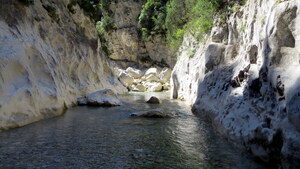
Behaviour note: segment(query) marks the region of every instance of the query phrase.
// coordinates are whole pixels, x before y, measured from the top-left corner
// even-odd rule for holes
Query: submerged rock
[[[161,100],[158,98],[154,96],[153,96],[145,103],[156,104],[161,104]]]
[[[149,110],[137,112],[131,114],[131,116],[136,117],[141,117],[156,118],[166,118],[175,117],[176,115],[176,113],[172,112],[167,112],[163,111],[160,109],[152,109],[154,110]]]
[[[87,95],[86,98],[86,103],[87,105],[96,106],[118,106],[122,105],[122,103],[117,97],[115,93],[110,89],[105,89]],[[80,103],[84,103],[83,99],[81,100],[82,102]]]

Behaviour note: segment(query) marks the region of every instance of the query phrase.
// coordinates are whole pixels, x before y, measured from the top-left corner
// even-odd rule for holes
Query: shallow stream
[[[75,107],[70,109],[62,116],[44,120],[24,127],[0,132],[0,169],[13,168],[69,168],[73,169],[102,168],[104,169],[133,168],[165,169],[163,168],[177,169],[184,168],[188,169],[209,168],[224,168],[253,169],[266,168],[261,164],[257,163],[251,156],[242,150],[236,148],[214,133],[210,124],[206,121],[194,116],[190,111],[190,108],[182,102],[174,100],[169,100],[167,94],[163,93],[131,93],[126,96],[122,96],[119,98],[125,102],[124,106],[108,108],[86,107]],[[131,112],[156,108],[158,107],[169,112],[175,110],[181,112],[179,117],[167,119],[153,119],[130,117]],[[151,105],[144,103],[152,95],[156,95],[162,99],[163,103],[160,105]]]

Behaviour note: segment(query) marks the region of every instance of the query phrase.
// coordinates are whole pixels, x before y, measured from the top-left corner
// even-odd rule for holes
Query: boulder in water
[[[161,104],[161,100],[158,98],[154,96],[153,96],[145,103],[156,104]]]
[[[173,112],[166,112],[159,109],[152,109],[154,110],[149,110],[137,112],[131,114],[131,116],[136,117],[140,117],[155,118],[167,118],[174,117],[177,115]]]

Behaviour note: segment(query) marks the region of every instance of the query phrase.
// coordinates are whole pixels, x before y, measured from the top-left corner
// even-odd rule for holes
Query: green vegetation
[[[221,22],[225,23],[228,12],[237,12],[240,5],[244,5],[248,0],[235,0],[231,1],[217,0],[184,0],[186,1],[178,0],[148,0],[144,5],[139,17],[139,22],[141,25],[141,29],[142,35],[145,40],[151,39],[153,35],[158,34],[165,36],[169,44],[172,48],[176,50],[181,44],[183,39],[184,34],[189,33],[196,37],[198,40],[202,40],[205,34],[209,32],[213,25],[213,21],[214,17],[217,13],[221,15]],[[223,9],[228,6],[228,10]]]
[[[169,0],[147,0],[147,1],[143,6],[143,8],[138,19],[138,20],[142,27],[141,32],[142,30],[142,35],[144,39],[150,39],[152,35],[157,34],[165,34],[166,30],[165,26],[166,12],[166,5],[168,1]]]
[[[213,18],[215,13],[223,4],[223,0],[188,0],[184,1],[176,0],[172,0],[168,3],[167,8],[166,26],[167,30],[167,39],[171,47],[177,49],[181,45],[183,38],[184,34],[189,33],[194,35],[199,40],[203,39],[204,34],[210,31],[213,25]]]
[[[84,10],[85,14],[89,16],[95,23],[96,28],[98,32],[101,43],[102,48],[107,55],[111,55],[108,49],[108,45],[106,40],[104,36],[108,31],[115,29],[115,25],[114,20],[113,20],[111,15],[113,12],[109,10],[109,6],[112,1],[110,0],[73,0],[67,5],[67,9],[72,13],[76,12],[74,8],[75,5],[77,4]]]

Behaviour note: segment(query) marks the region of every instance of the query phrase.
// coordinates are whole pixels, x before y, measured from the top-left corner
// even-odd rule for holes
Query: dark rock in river
[[[166,112],[159,109],[152,109],[154,110],[149,110],[137,112],[131,114],[131,116],[136,117],[141,117],[156,118],[166,118],[175,117],[176,115],[176,113],[172,112]]]
[[[153,96],[145,103],[156,104],[161,104],[161,100],[158,98],[154,96]]]

